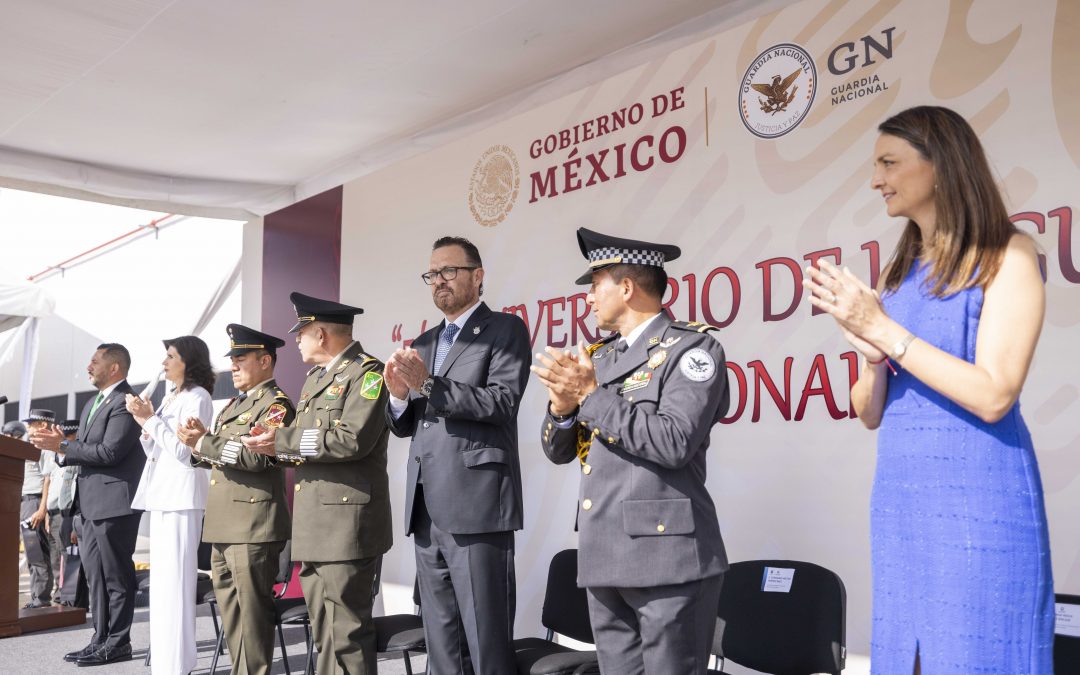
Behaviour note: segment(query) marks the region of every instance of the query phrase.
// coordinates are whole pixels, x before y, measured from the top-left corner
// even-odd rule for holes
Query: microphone
[[[8,397],[6,396],[0,395],[0,405],[2,405],[8,402]]]

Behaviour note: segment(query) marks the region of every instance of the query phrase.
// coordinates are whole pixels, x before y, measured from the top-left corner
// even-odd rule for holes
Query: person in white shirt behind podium
[[[197,554],[209,485],[209,471],[190,466],[191,450],[177,435],[178,426],[194,416],[209,428],[213,413],[211,394],[215,380],[206,343],[194,335],[164,341],[167,352],[163,365],[165,378],[175,386],[156,412],[148,401],[132,395],[127,395],[127,408],[143,431],[141,440],[147,459],[132,506],[150,513],[150,636],[151,668],[154,675],[188,675],[196,666],[195,609]]]

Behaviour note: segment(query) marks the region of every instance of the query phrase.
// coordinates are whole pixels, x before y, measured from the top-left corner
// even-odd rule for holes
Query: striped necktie
[[[459,328],[456,324],[450,323],[445,327],[438,343],[434,364],[434,374],[439,374],[442,365],[453,344],[454,338],[459,330]]]

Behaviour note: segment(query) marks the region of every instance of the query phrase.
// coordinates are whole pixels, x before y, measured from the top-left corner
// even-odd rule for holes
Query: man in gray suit
[[[83,408],[76,440],[70,441],[56,428],[35,432],[29,440],[40,449],[58,452],[60,464],[80,467],[76,491],[83,519],[83,531],[79,540],[82,562],[88,583],[95,633],[86,648],[66,654],[64,658],[81,666],[103,665],[131,658],[130,632],[137,589],[133,557],[141,512],[131,509],[131,502],[146,460],[139,439],[141,429],[126,408],[125,395],[133,392],[126,379],[130,364],[130,353],[120,344],[101,344],[95,352],[87,369],[91,382],[100,392]]]
[[[579,531],[579,584],[587,589],[590,615],[603,674],[632,675],[667,673],[706,674],[726,556],[714,506],[704,483],[711,427],[726,413],[729,400],[724,353],[719,343],[705,333],[714,326],[673,321],[661,310],[668,279],[662,264],[679,257],[678,247],[607,236],[581,228],[578,232],[579,247],[591,264],[578,283],[592,285],[587,298],[601,329],[616,332],[591,346],[580,345],[576,354],[549,347],[533,370],[549,390],[548,412],[541,429],[543,451],[558,465],[578,459],[581,472],[577,524]]]
[[[479,253],[472,243],[461,237],[443,237],[434,243],[429,270],[421,277],[431,287],[434,304],[445,314],[445,321],[419,336],[410,347],[397,350],[387,362],[385,380],[388,389],[387,420],[393,434],[412,438],[406,490],[406,533],[413,534],[430,675],[503,675],[517,671],[511,645],[516,604],[514,532],[522,527],[522,494],[516,418],[528,376],[530,341],[525,323],[517,316],[491,311],[479,298],[483,291],[484,272]]]

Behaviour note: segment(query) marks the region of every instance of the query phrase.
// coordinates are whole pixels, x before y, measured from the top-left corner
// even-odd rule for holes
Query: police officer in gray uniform
[[[668,280],[662,264],[680,256],[678,247],[607,236],[581,228],[577,239],[590,268],[577,282],[591,285],[587,298],[601,329],[615,332],[591,346],[579,345],[577,353],[550,348],[533,370],[549,390],[549,407],[541,428],[542,448],[557,465],[579,460],[580,482],[577,522],[579,533],[579,585],[586,588],[601,671],[610,675],[706,673],[726,557],[714,506],[706,487],[706,456],[712,427],[727,412],[729,397],[723,348],[709,333],[713,326],[671,320],[661,307]]]

